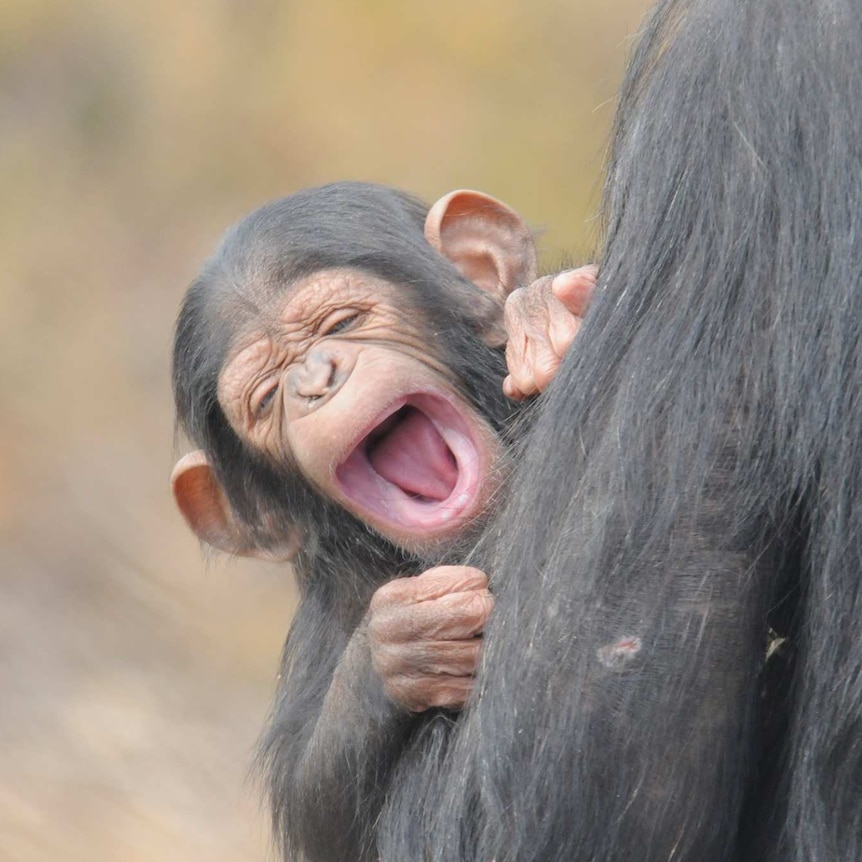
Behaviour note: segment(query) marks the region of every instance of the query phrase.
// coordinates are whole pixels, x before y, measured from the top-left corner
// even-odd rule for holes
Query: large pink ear
[[[299,545],[292,540],[279,548],[260,548],[251,543],[247,535],[238,525],[229,503],[216,478],[204,452],[197,450],[182,457],[175,466],[171,475],[171,486],[176,505],[188,525],[200,540],[220,551],[237,556],[246,556],[276,562],[287,561],[294,557]]]
[[[536,279],[537,261],[533,236],[526,224],[509,206],[494,198],[478,191],[458,190],[445,195],[432,206],[426,219],[425,234],[427,241],[451,261],[465,278],[502,300],[515,289],[529,284]]]

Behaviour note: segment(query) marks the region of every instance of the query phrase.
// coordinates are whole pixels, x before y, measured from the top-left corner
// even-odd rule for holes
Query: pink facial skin
[[[450,368],[429,346],[420,320],[406,312],[390,284],[352,271],[325,271],[296,286],[278,314],[279,324],[265,330],[252,330],[238,341],[234,355],[227,361],[220,377],[219,399],[232,426],[248,444],[276,462],[293,464],[317,490],[402,548],[420,552],[436,548],[440,541],[458,534],[484,511],[498,483],[496,467],[502,444],[484,417],[462,397]]]

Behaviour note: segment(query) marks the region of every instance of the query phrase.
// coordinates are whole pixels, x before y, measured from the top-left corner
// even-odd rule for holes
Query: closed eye
[[[360,313],[354,313],[336,320],[330,324],[325,324],[321,331],[321,335],[328,336],[340,333],[348,329],[360,319]]]
[[[270,388],[267,389],[257,403],[253,408],[252,412],[255,420],[263,419],[270,409],[274,400],[278,387],[278,383],[274,381]]]

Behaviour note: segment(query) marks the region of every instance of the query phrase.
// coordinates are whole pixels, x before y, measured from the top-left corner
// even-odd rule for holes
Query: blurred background
[[[623,65],[647,0],[366,0],[149,0],[4,0],[0,5],[0,862],[42,862],[46,860],[227,862],[273,858],[249,765],[269,704],[280,648],[295,600],[290,572],[280,568],[217,561],[208,565],[172,507],[167,481],[176,454],[168,373],[172,325],[184,288],[230,223],[266,200],[306,186],[344,178],[382,181],[433,199],[456,187],[480,188],[510,203],[543,232],[542,255],[550,267],[566,253],[585,261],[593,250],[603,154]]]

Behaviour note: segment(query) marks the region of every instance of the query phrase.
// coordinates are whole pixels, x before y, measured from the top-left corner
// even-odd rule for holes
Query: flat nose
[[[330,356],[324,355],[319,351],[315,351],[310,354],[305,362],[295,370],[295,390],[296,394],[306,398],[318,398],[328,393],[334,382],[336,367],[335,363]]]
[[[302,363],[293,367],[289,373],[289,392],[293,400],[301,402],[305,411],[315,408],[336,392],[347,375],[347,371],[337,352],[322,346],[309,352]]]

